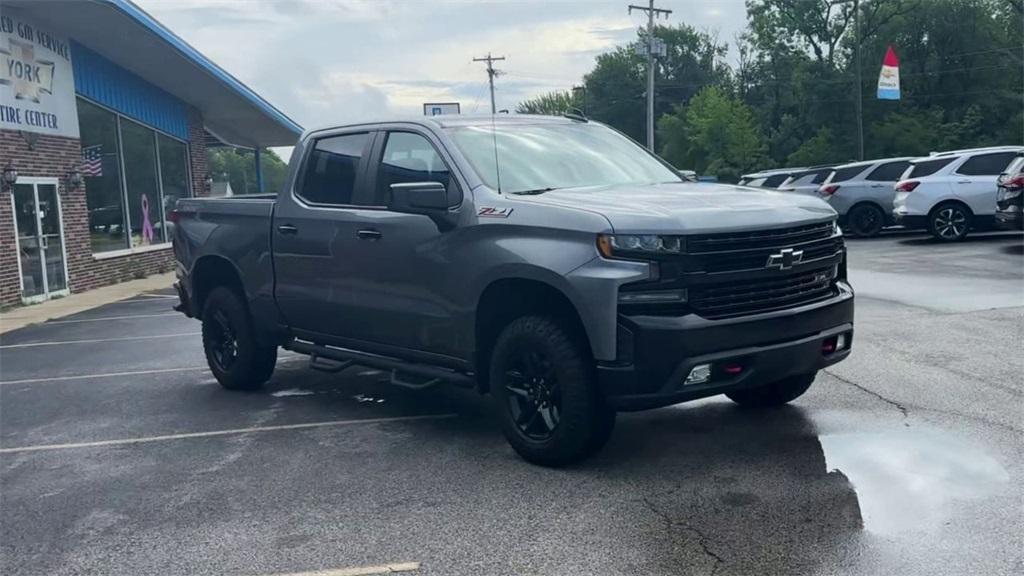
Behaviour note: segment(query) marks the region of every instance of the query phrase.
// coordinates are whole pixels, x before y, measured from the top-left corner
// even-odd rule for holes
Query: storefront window
[[[167,240],[171,238],[170,229],[171,224],[167,215],[175,206],[178,199],[188,197],[188,188],[189,175],[187,153],[185,144],[159,133],[157,137],[158,143],[160,172],[162,184],[164,223],[168,227]]]
[[[153,131],[134,122],[121,118],[121,130],[128,204],[128,217],[131,233],[131,247],[138,247],[164,242],[162,203],[160,199],[156,159],[156,143]]]
[[[77,103],[83,156],[81,170],[85,178],[91,251],[97,253],[128,248],[128,242],[122,205],[123,199],[120,175],[120,156],[118,151],[117,120],[114,114],[80,99]]]
[[[173,209],[178,199],[189,196],[188,158],[186,144],[124,117],[120,116],[79,98],[78,105],[83,157],[81,170],[86,179],[86,190],[92,251],[98,253],[169,242],[171,236],[167,227],[167,213]],[[124,180],[122,184],[122,163]]]

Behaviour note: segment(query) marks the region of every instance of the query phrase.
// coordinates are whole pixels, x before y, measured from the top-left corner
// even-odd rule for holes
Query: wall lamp
[[[80,170],[76,166],[68,172],[67,177],[69,189],[74,190],[81,188],[84,184],[84,180],[83,175]]]
[[[11,189],[18,179],[18,172],[13,166],[12,162],[8,161],[2,172],[2,179],[1,183],[5,189]]]

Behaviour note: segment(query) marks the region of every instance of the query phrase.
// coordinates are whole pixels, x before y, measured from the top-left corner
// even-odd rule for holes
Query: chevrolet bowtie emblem
[[[803,251],[799,250],[795,251],[790,248],[786,248],[775,254],[769,255],[766,268],[776,268],[780,270],[786,270],[801,262],[803,257]]]

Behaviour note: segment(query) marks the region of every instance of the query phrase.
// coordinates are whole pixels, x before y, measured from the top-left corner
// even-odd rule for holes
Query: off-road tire
[[[277,353],[277,346],[262,346],[257,342],[248,310],[238,293],[226,287],[217,287],[206,298],[202,316],[202,336],[204,352],[211,371],[220,384],[226,389],[250,391],[259,389],[271,376],[275,368]],[[234,354],[229,362],[225,353],[225,342],[232,335]]]
[[[616,412],[606,406],[597,389],[593,361],[581,336],[555,318],[532,315],[518,318],[506,326],[497,339],[492,352],[489,377],[490,389],[503,433],[515,451],[525,460],[539,465],[556,467],[576,462],[596,452],[607,442],[614,427]],[[539,414],[530,413],[529,400],[522,394],[528,387],[542,397],[545,380],[549,389],[546,398],[548,415],[558,413],[557,422],[546,438],[542,429],[540,435],[531,435],[530,430],[547,427],[546,418],[542,418],[544,408],[534,407]],[[545,375],[531,385],[518,383],[520,377],[529,372],[521,364],[534,352],[541,360],[537,363],[544,366],[534,372]],[[521,424],[531,415],[542,420],[539,426],[523,429]],[[551,408],[557,402],[557,413]]]

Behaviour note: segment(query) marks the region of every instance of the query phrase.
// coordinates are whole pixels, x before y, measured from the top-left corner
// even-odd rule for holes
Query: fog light
[[[685,380],[683,385],[699,384],[704,383],[709,381],[711,376],[711,364],[701,364],[692,368],[689,374]]]
[[[838,335],[836,345],[836,350],[842,350],[846,348],[847,342],[847,338],[845,333]]]

